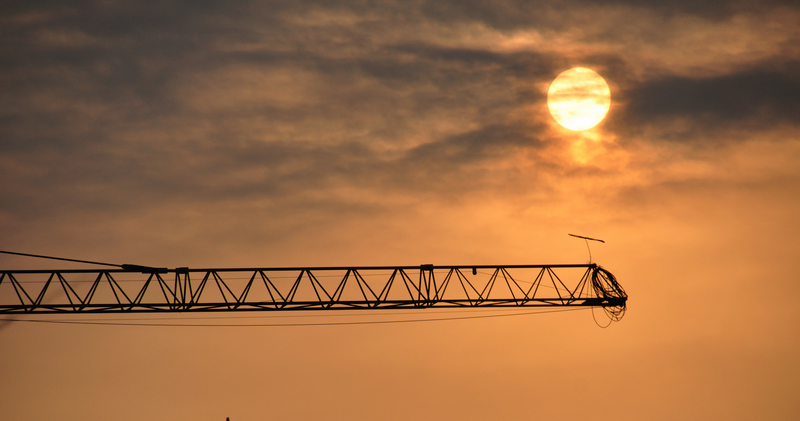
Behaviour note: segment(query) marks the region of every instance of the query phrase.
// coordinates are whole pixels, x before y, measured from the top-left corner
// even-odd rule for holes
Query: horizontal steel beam
[[[233,305],[229,303],[211,303],[193,304],[180,308],[176,306],[161,304],[139,304],[135,306],[126,305],[92,304],[86,305],[77,310],[73,306],[65,305],[38,305],[35,313],[73,313],[77,311],[84,313],[131,313],[154,312],[196,312],[261,311],[338,310],[362,310],[422,308],[435,306],[439,308],[490,307],[551,307],[574,306],[596,306],[603,307],[625,305],[626,298],[592,298],[578,299],[565,302],[557,298],[543,299],[521,301],[505,300],[488,300],[477,303],[473,303],[463,300],[442,300],[434,302],[420,302],[395,300],[382,302],[378,305],[367,301],[341,301],[333,303],[325,303],[306,301],[276,306],[274,302],[254,302]],[[30,306],[18,305],[0,306],[0,313],[30,313]]]
[[[310,271],[365,270],[392,270],[396,269],[409,270],[423,269],[428,270],[457,269],[487,269],[504,268],[508,269],[563,268],[596,268],[597,264],[591,263],[589,264],[548,264],[512,265],[432,265],[390,266],[325,266],[303,267],[259,267],[237,268],[191,268],[185,267],[171,268],[160,268],[147,266],[127,264],[120,265],[121,269],[70,269],[48,270],[0,270],[0,273],[10,273],[19,274],[28,273],[33,274],[56,273],[96,273],[100,272],[117,273],[135,272],[144,273],[184,273],[217,272],[292,271],[306,270]]]

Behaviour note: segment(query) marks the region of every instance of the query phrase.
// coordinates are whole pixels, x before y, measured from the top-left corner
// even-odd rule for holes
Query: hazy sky
[[[586,244],[566,235],[571,232],[605,239],[592,247],[593,259],[615,274],[630,296],[627,316],[607,329],[598,329],[588,311],[415,324],[278,328],[167,328],[42,325],[15,321],[0,328],[0,418],[35,420],[57,419],[288,420],[472,420],[587,419],[790,420],[800,418],[800,278],[793,266],[800,258],[800,7],[788,1],[645,1],[411,1],[336,2],[85,2],[11,1],[0,8],[0,249],[119,263],[204,267],[318,265],[585,263]],[[577,133],[559,127],[546,110],[548,84],[562,71],[579,66],[595,70],[609,82],[612,104],[607,118],[594,129]],[[0,255],[2,269],[55,267],[51,263]]]

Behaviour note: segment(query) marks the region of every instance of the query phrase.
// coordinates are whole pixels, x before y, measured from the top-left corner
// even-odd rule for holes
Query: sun
[[[608,84],[597,72],[586,68],[576,67],[563,72],[555,78],[549,88],[547,98],[548,107],[552,116],[559,124],[568,129],[576,131],[581,131],[589,129],[600,123],[606,115],[610,107],[610,90]]]

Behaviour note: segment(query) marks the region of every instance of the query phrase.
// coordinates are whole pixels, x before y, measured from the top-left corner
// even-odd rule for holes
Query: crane
[[[120,265],[72,259],[53,259],[109,266],[114,268],[46,270],[0,270],[0,314],[203,312],[333,310],[366,310],[444,307],[472,308],[495,307],[601,307],[613,322],[620,320],[626,310],[627,294],[611,273],[596,264],[502,265],[454,265],[303,267],[201,268],[161,268],[129,264]],[[2,253],[49,258],[53,257],[0,251]]]

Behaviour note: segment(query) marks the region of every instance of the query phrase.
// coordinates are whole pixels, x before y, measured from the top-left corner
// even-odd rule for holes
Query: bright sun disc
[[[547,97],[548,107],[552,116],[559,124],[568,129],[578,131],[590,129],[600,123],[606,115],[610,107],[610,92],[608,84],[599,74],[592,70],[578,67],[563,72],[557,76],[550,86]]]

